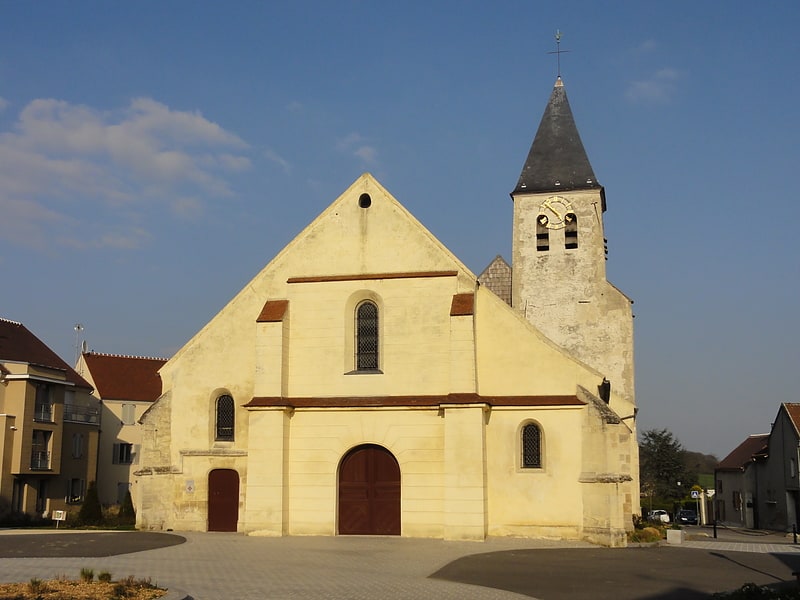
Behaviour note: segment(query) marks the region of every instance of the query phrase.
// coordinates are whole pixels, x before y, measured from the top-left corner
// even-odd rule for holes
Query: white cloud
[[[652,52],[658,48],[658,45],[656,41],[652,39],[649,39],[642,42],[636,49],[637,52],[642,53]]]
[[[378,153],[376,148],[367,144],[365,138],[359,133],[354,132],[349,134],[337,142],[336,146],[339,151],[351,154],[361,159],[364,163],[373,164],[377,163],[377,157]]]
[[[279,155],[272,149],[268,149],[264,151],[264,156],[270,161],[275,163],[281,167],[286,174],[289,174],[291,170],[291,166],[289,162]]]
[[[677,84],[682,77],[681,72],[673,68],[664,68],[659,70],[647,77],[630,83],[625,93],[626,98],[632,102],[643,103],[668,103],[677,91]]]
[[[375,163],[377,159],[377,150],[371,146],[365,145],[357,148],[354,153],[357,156],[367,163]]]
[[[34,99],[23,108],[10,131],[0,131],[0,209],[6,212],[13,209],[31,230],[30,240],[57,240],[73,247],[97,246],[134,249],[150,235],[133,227],[126,221],[137,211],[160,204],[170,205],[176,216],[202,215],[203,197],[228,196],[232,194],[226,174],[251,168],[251,161],[246,155],[248,144],[198,112],[178,111],[149,98],[136,98],[126,107],[113,111],[104,111],[55,99]],[[91,229],[91,242],[70,240],[58,235],[46,236],[48,229],[63,221],[81,222]],[[7,227],[0,227],[0,238],[21,244],[20,236]],[[192,207],[174,198],[193,197]],[[101,222],[99,214],[111,215],[111,221]],[[0,109],[9,104],[0,98]],[[120,211],[122,205],[135,210]]]

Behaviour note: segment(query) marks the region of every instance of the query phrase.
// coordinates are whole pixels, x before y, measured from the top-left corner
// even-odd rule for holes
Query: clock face
[[[573,211],[571,205],[567,199],[561,196],[550,196],[540,205],[540,213],[537,219],[540,224],[550,229],[560,229],[565,227]]]

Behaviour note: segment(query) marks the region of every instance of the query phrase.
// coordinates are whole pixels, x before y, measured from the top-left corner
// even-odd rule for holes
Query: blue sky
[[[570,103],[597,178],[607,189],[608,278],[634,300],[639,430],[666,427],[690,450],[725,455],[749,434],[767,432],[781,402],[798,401],[800,256],[795,239],[800,212],[795,178],[800,165],[799,2],[450,2],[173,2],[0,2],[0,315],[24,324],[69,362],[74,361],[77,322],[90,348],[99,352],[170,357],[288,242],[363,172],[369,171],[477,274],[499,253],[510,259],[511,203],[509,199],[556,77],[554,32],[563,32],[561,68]]]

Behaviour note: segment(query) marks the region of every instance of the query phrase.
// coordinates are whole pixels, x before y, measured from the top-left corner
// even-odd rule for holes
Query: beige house
[[[511,295],[498,289],[505,301],[484,284],[369,174],[362,175],[249,282],[230,302],[160,369],[163,392],[141,419],[145,432],[137,477],[141,495],[136,521],[144,529],[240,531],[260,535],[376,534],[475,540],[504,535],[584,539],[612,546],[624,545],[632,514],[639,512],[630,301],[606,282],[602,216],[606,197],[591,172],[559,79],[513,196],[515,216]],[[488,279],[508,287],[507,269],[498,263]]]
[[[0,319],[0,520],[14,513],[50,517],[55,510],[69,510],[71,506],[82,502],[89,482],[94,481],[96,476],[99,427],[99,405],[91,395],[92,386],[23,325],[17,322]]]
[[[161,392],[161,382],[158,372],[167,359],[116,355],[91,352],[83,352],[75,369],[91,383],[100,402],[102,429],[99,454],[97,484],[99,501],[104,505],[121,504],[127,492],[131,491],[134,506],[139,507],[138,490],[132,475],[139,462],[142,426],[137,422]]]

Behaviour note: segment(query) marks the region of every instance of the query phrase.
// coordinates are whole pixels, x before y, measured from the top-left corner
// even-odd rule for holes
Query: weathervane
[[[561,34],[560,30],[557,30],[555,36],[556,43],[557,47],[557,50],[552,52],[548,52],[548,54],[557,54],[557,74],[559,78],[561,77],[560,66],[560,54],[562,53],[569,52],[569,50],[560,50],[560,42],[562,34]]]

